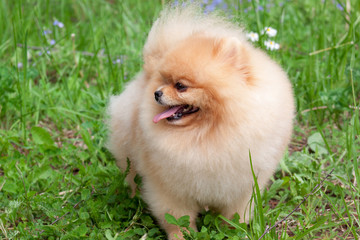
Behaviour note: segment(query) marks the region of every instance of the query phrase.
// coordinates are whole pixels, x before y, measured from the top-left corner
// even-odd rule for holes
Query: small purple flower
[[[113,60],[113,64],[122,64],[123,62],[123,60],[121,56],[120,58],[117,58],[114,62]]]
[[[56,19],[53,23],[54,26],[58,26],[59,28],[63,28],[64,26],[65,25],[61,22],[57,20]]]
[[[340,11],[343,11],[344,10],[343,6],[339,3],[337,3],[336,6]]]
[[[260,5],[259,5],[257,9],[257,11],[264,11],[264,7]]]
[[[44,30],[43,33],[43,35],[47,35],[52,33],[52,31],[50,30]]]
[[[23,68],[23,63],[21,62],[20,61],[17,65],[18,70],[19,69]]]
[[[215,9],[215,5],[211,4],[209,6],[208,4],[205,8],[204,12],[206,13],[213,12]]]
[[[41,56],[46,52],[47,55],[50,55],[51,54],[50,50],[46,50],[45,52],[43,51],[38,52],[38,56]]]
[[[202,4],[206,5],[205,6],[204,13],[207,13],[215,11],[215,9],[221,5],[222,10],[223,9],[227,9],[228,7],[228,5],[222,0],[212,0],[211,4],[210,2],[209,4],[209,0],[203,0]]]
[[[55,45],[56,41],[53,39],[50,40],[50,45]]]

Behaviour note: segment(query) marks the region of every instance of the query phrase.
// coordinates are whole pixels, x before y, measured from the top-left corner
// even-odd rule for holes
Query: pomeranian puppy
[[[110,125],[109,148],[116,158],[119,167],[123,170],[127,169],[127,159],[130,159],[130,172],[126,178],[134,196],[136,188],[134,178],[137,173],[142,177],[142,185],[141,193],[155,217],[168,234],[169,239],[176,239],[174,235],[182,237],[180,229],[166,222],[164,216],[167,212],[177,218],[186,215],[190,216],[191,227],[196,229],[195,220],[199,212],[206,207],[230,219],[237,212],[243,221],[249,221],[251,214],[249,207],[254,182],[250,165],[249,152],[251,156],[254,170],[260,188],[264,188],[272,175],[290,140],[294,113],[294,102],[291,84],[281,67],[260,50],[248,43],[241,28],[217,15],[203,14],[197,5],[189,5],[165,9],[152,27],[143,50],[144,67],[119,96],[112,97],[109,105]]]

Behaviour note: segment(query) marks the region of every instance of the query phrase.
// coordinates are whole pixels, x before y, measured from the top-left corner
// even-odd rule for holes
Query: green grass
[[[130,199],[124,177],[117,168],[114,159],[105,148],[107,136],[106,121],[106,106],[110,95],[120,93],[125,82],[130,80],[142,66],[141,51],[148,31],[162,7],[162,0],[144,0],[14,1],[0,0],[0,232],[0,239],[167,239],[158,225],[139,196]],[[254,196],[260,205],[253,206],[256,215],[249,225],[239,224],[236,217],[231,221],[210,212],[204,212],[198,220],[199,233],[190,230],[190,239],[258,239],[269,225],[273,225],[291,212],[334,167],[334,172],[288,219],[265,235],[263,239],[360,239],[360,176],[359,172],[360,148],[360,125],[359,121],[360,79],[359,43],[360,35],[360,1],[352,1],[348,11],[341,10],[335,5],[340,4],[345,8],[345,1],[319,0],[289,1],[272,0],[246,1],[228,0],[225,13],[235,21],[241,21],[248,31],[260,32],[267,25],[279,30],[274,40],[282,46],[279,51],[268,51],[271,57],[281,64],[291,79],[296,97],[297,113],[292,143],[272,181],[265,192]],[[186,217],[177,220],[167,216],[168,220],[185,228],[189,225]],[[260,35],[260,42],[254,44],[265,49],[263,42],[267,38]],[[62,22],[65,27],[53,26],[55,20]],[[265,10],[255,11],[261,5]],[[44,29],[52,33],[43,35]],[[231,224],[224,226],[223,220]],[[49,44],[53,38],[55,45]]]

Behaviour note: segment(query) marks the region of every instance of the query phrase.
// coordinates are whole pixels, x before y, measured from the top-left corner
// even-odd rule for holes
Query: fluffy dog
[[[112,97],[109,105],[110,125],[109,148],[116,158],[119,167],[124,171],[127,167],[127,157],[131,161],[130,172],[127,178],[134,195],[136,187],[134,176],[138,173],[143,178],[142,195],[170,239],[175,239],[173,235],[183,236],[178,228],[167,223],[164,218],[166,212],[178,218],[184,215],[189,215],[192,228],[196,229],[195,220],[200,210],[207,207],[230,219],[237,212],[243,221],[248,221],[251,216],[247,206],[252,194],[253,180],[249,158],[250,151],[254,169],[260,188],[264,187],[272,175],[290,140],[294,110],[294,104],[291,84],[281,67],[260,50],[248,43],[241,28],[218,16],[201,14],[198,7],[194,6],[166,8],[152,27],[143,50],[144,64],[143,68],[119,96]]]

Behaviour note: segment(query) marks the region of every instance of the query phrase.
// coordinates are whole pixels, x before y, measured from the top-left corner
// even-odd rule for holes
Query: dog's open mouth
[[[178,120],[185,116],[196,112],[200,110],[198,109],[200,108],[189,105],[181,105],[177,106],[173,106],[171,107],[167,110],[163,112],[158,114],[153,118],[153,122],[156,123],[163,119],[167,119],[169,121],[173,121]]]

